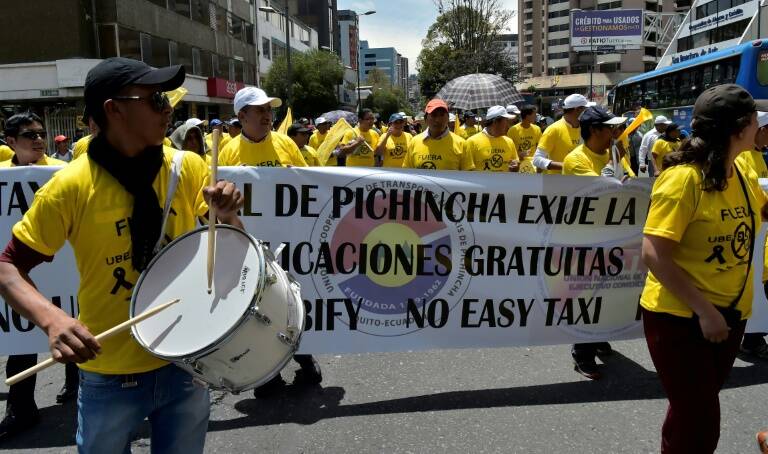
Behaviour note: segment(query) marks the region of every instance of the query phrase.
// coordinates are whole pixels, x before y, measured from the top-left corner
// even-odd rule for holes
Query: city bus
[[[696,99],[703,90],[712,86],[727,83],[735,83],[741,85],[756,99],[768,99],[768,40],[763,39],[717,51],[666,67],[626,79],[614,88],[613,112],[631,115],[640,107],[644,107],[652,111],[654,115],[663,115],[681,126],[683,130],[689,133],[693,107]],[[652,126],[644,125],[643,131]]]

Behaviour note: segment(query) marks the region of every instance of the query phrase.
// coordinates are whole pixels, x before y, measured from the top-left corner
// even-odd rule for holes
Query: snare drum
[[[202,227],[178,237],[159,252],[142,274],[134,289],[130,310],[131,317],[178,297],[181,302],[132,327],[132,333],[137,342],[153,355],[176,364],[211,386],[235,393],[261,385],[278,374],[298,348],[305,321],[305,312],[299,284],[279,266],[266,245],[238,228],[226,225],[217,225],[216,230],[214,285],[212,295],[207,292],[207,257],[208,227]]]

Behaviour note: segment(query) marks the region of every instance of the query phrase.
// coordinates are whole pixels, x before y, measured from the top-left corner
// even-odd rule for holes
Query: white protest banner
[[[4,248],[11,238],[11,229],[27,210],[31,204],[37,189],[47,182],[59,167],[14,167],[0,170],[0,247]],[[77,313],[77,292],[79,284],[79,277],[72,250],[68,243],[55,256],[53,262],[40,264],[30,272],[30,276],[40,292],[55,304],[71,315]],[[0,305],[0,354],[48,352],[48,339],[41,330],[15,312],[3,301]]]
[[[249,232],[274,247],[285,242],[278,261],[300,281],[310,321],[302,343],[302,353],[357,352],[547,344],[633,338],[643,333],[638,318],[638,301],[646,275],[640,256],[641,235],[649,200],[650,180],[637,180],[623,185],[609,178],[550,177],[470,172],[425,172],[354,168],[296,169],[268,172],[252,168],[223,169],[221,176],[236,182],[247,194],[243,218]]]
[[[642,337],[638,306],[646,271],[640,257],[642,229],[647,212],[651,180],[641,179],[622,184],[607,178],[554,177],[466,172],[427,172],[356,168],[273,169],[275,168],[220,168],[220,177],[237,182],[247,199],[241,216],[249,232],[275,249],[284,242],[285,246],[276,260],[300,282],[307,310],[307,325],[301,345],[301,353],[339,353],[554,344]],[[35,187],[46,181],[55,169],[41,167],[0,170],[0,241],[10,239],[10,229],[26,209]],[[52,264],[41,264],[32,275],[45,295],[75,306],[77,274],[70,248],[60,251]],[[47,351],[45,339],[4,305],[0,314],[2,354]],[[768,331],[768,308],[757,308],[749,329]],[[762,272],[762,247],[757,247],[755,261],[756,281]],[[762,291],[755,291],[755,306],[767,305]]]

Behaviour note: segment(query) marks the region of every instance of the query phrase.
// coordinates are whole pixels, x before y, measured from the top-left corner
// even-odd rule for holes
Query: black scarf
[[[162,145],[148,147],[139,155],[131,158],[123,155],[110,144],[103,135],[97,135],[90,143],[87,151],[89,158],[102,167],[120,183],[134,198],[132,218],[129,223],[132,246],[132,262],[134,269],[141,272],[146,268],[153,256],[153,250],[156,243],[161,234],[163,211],[152,185],[163,163],[163,149]]]

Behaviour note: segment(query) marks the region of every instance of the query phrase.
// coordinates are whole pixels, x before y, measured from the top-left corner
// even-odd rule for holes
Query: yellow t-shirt
[[[401,168],[410,143],[412,140],[412,134],[403,131],[400,136],[396,137],[392,135],[389,136],[386,144],[386,148],[383,154],[383,163],[382,167],[392,167]]]
[[[750,217],[742,187],[735,171],[728,181],[725,191],[701,191],[702,172],[700,167],[691,164],[674,166],[662,172],[654,184],[648,216],[643,233],[669,239],[679,243],[671,259],[691,276],[693,283],[712,304],[723,307],[729,306],[739,293],[744,282],[749,254],[749,241],[742,240],[746,236],[752,238]],[[641,298],[641,305],[649,311],[662,312],[683,317],[690,317],[694,314],[688,305],[673,295],[649,271]],[[735,166],[741,171],[754,213],[755,230],[759,231],[761,223],[760,210],[766,202],[766,196],[758,184],[755,173],[743,161],[735,160]],[[742,314],[742,318],[749,318],[751,311],[753,294],[751,269],[743,294],[736,307]]]
[[[131,265],[131,240],[128,220],[133,210],[133,197],[105,170],[85,156],[57,172],[37,193],[30,209],[13,228],[14,236],[31,248],[44,255],[53,256],[68,240],[72,246],[80,278],[80,287],[78,292],[79,318],[93,334],[99,333],[128,319],[132,290],[140,275]],[[169,237],[174,238],[194,228],[198,216],[204,215],[208,209],[201,191],[208,183],[208,168],[200,157],[192,153],[185,153],[179,183],[172,202],[166,232]],[[147,372],[161,367],[167,363],[147,353],[126,331],[100,343],[103,351],[95,359],[78,366],[85,370],[105,374],[126,374]],[[166,147],[164,151],[163,165],[152,185],[160,203],[164,203],[174,150]]]
[[[751,168],[756,173],[758,178],[768,178],[768,168],[761,152],[753,149],[754,150],[747,150],[739,154],[736,159]],[[768,239],[767,237],[764,252],[764,261],[761,281],[764,282],[768,281]]]
[[[757,173],[758,178],[768,178],[768,168],[763,157],[762,152],[755,150],[746,150],[738,155],[736,159],[741,160]]]
[[[680,147],[681,143],[680,141],[669,142],[660,137],[654,143],[652,150],[654,157],[654,163],[659,172],[662,168],[662,164],[664,156],[675,151]]]
[[[546,129],[539,140],[537,147],[548,153],[550,159],[556,162],[564,162],[566,156],[577,146],[583,142],[580,133],[580,127],[573,128],[563,117],[561,119],[555,122]],[[560,174],[561,170],[546,170],[546,174]]]
[[[527,128],[523,127],[523,123],[518,123],[510,128],[506,134],[512,139],[518,151],[519,156],[521,156],[519,173],[538,173],[534,165],[533,167],[533,157],[542,134],[539,126],[532,124]]]
[[[465,139],[468,139],[476,134],[477,134],[482,131],[482,127],[476,124],[477,125],[469,126],[464,126],[460,128],[461,137]]]
[[[3,161],[11,159],[14,155],[15,153],[13,149],[6,145],[0,145],[0,161]]]
[[[352,131],[348,131],[343,137],[341,144],[347,144],[359,136],[362,136],[369,147],[362,144],[351,154],[347,155],[346,160],[346,166],[351,167],[375,167],[375,160],[374,151],[378,145],[380,135],[372,129],[362,133],[359,128],[355,127]]]
[[[307,164],[294,141],[286,135],[271,131],[261,142],[254,142],[240,134],[229,142],[220,152],[219,165],[224,166],[255,166],[274,167],[285,166],[306,167]]]
[[[412,139],[402,166],[404,168],[414,168],[438,170],[474,170],[475,166],[469,153],[464,153],[464,140],[450,131],[439,139],[430,138],[426,139],[427,132],[419,134]]]
[[[507,135],[512,139],[516,146],[520,155],[526,154],[526,158],[532,158],[537,147],[542,134],[539,126],[532,124],[526,129],[521,122],[509,128]]]
[[[65,166],[69,163],[46,155],[43,155],[39,160],[34,163],[28,165],[45,166]],[[12,157],[4,161],[0,162],[0,168],[16,167],[17,165],[12,162]]]
[[[317,151],[312,147],[306,145],[300,149],[301,154],[308,166],[322,166],[319,159]]]
[[[517,150],[513,141],[505,135],[497,137],[492,137],[485,132],[482,132],[471,137],[465,141],[464,148],[464,152],[470,155],[475,166],[475,170],[481,171],[500,172],[509,172],[509,166],[510,162],[519,160]]]
[[[223,150],[223,149],[232,139],[228,133],[222,133],[219,145],[219,150]],[[213,141],[212,133],[206,134],[204,139],[206,146],[206,150],[212,150],[212,139]],[[166,146],[171,146],[170,144]]]
[[[316,129],[310,137],[309,142],[309,146],[316,150],[317,150],[327,137],[328,133],[322,134]]]
[[[591,176],[600,176],[602,170],[607,164],[610,159],[610,155],[607,150],[602,154],[598,154],[588,148],[585,143],[577,146],[574,150],[567,154],[563,162],[562,175]]]
[[[78,140],[73,146],[73,156],[72,160],[76,159],[87,152],[88,146],[93,137],[93,133],[89,135],[85,136]]]

